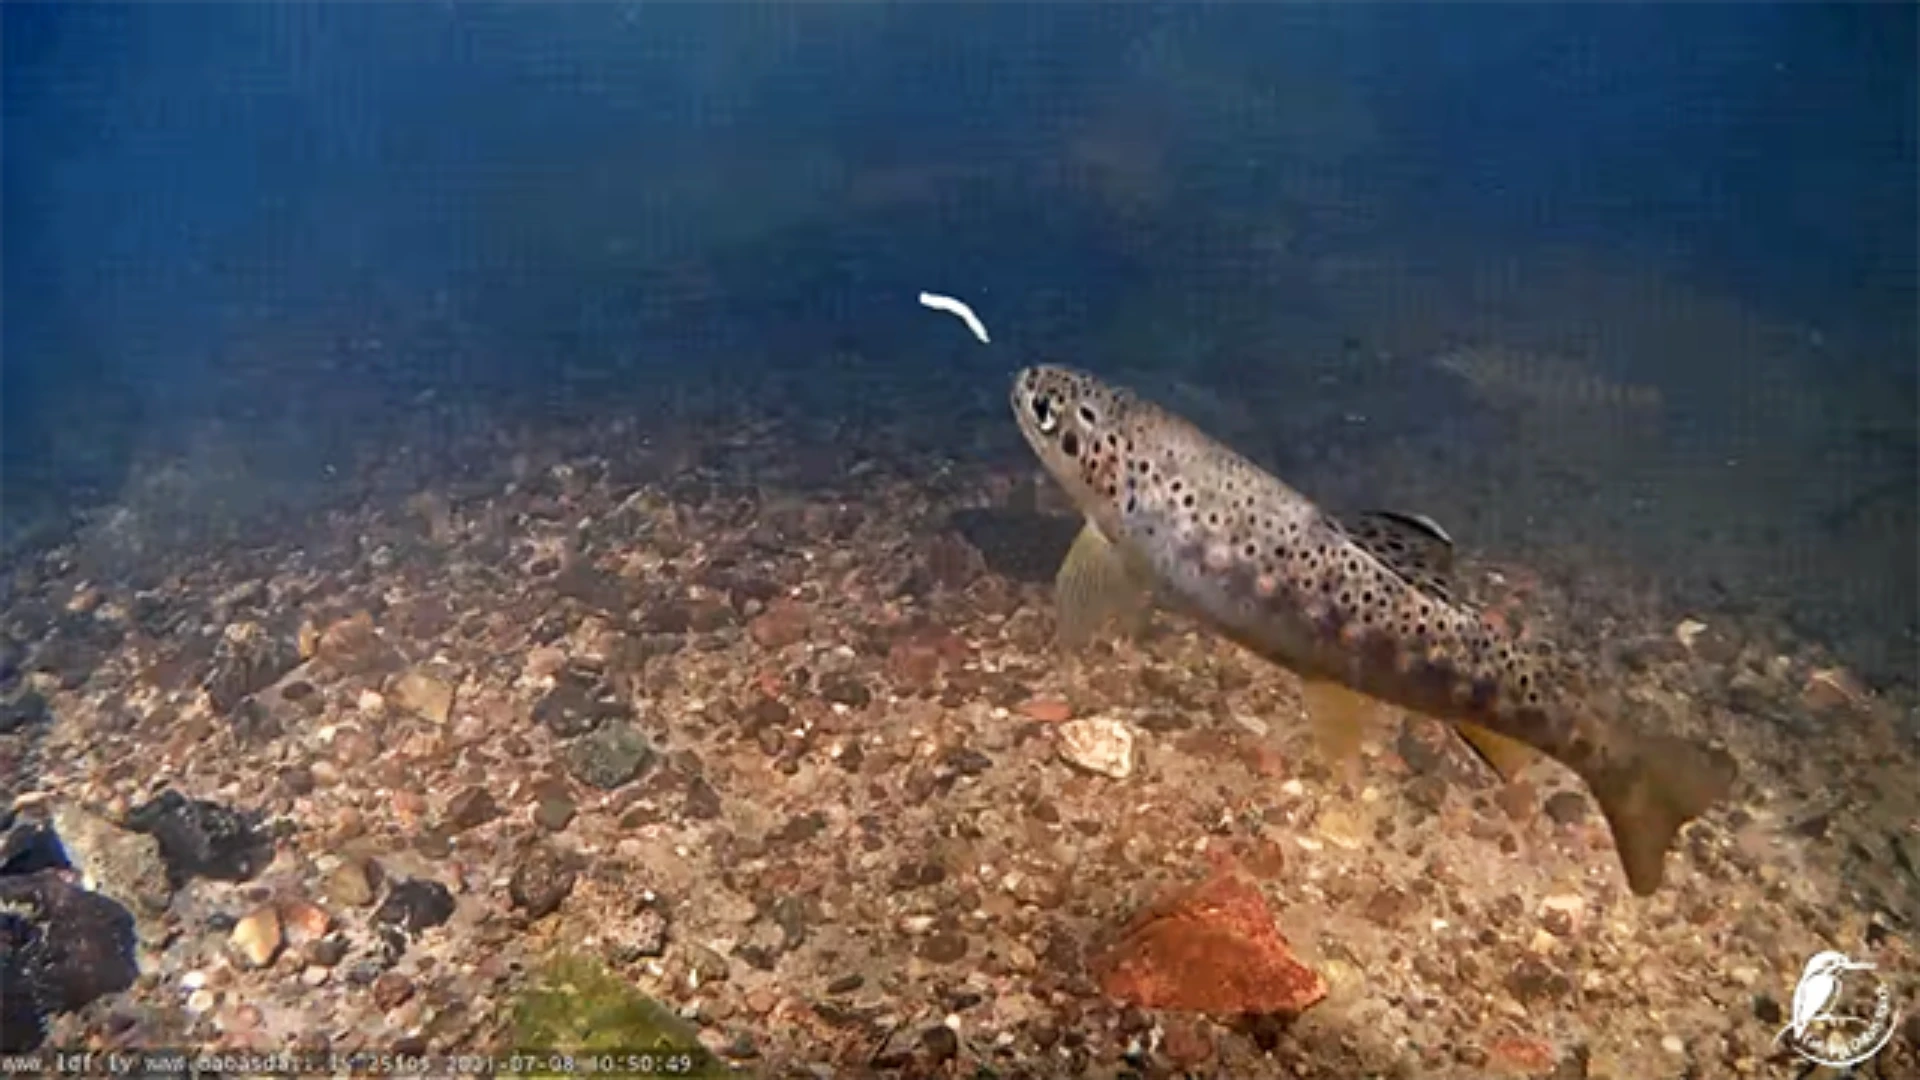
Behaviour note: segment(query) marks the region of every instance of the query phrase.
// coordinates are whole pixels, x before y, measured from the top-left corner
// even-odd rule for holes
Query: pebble
[[[293,944],[300,945],[317,941],[323,938],[331,928],[331,918],[323,909],[305,900],[295,899],[281,903],[279,910],[280,920],[288,941]]]
[[[967,943],[965,938],[959,934],[949,931],[941,931],[930,934],[921,941],[917,954],[923,959],[933,963],[943,964],[956,962],[964,958],[967,952]]]
[[[392,970],[378,976],[373,982],[370,992],[374,1004],[383,1012],[393,1009],[404,1003],[413,996],[414,988],[410,979],[404,974]]]
[[[1106,718],[1089,718],[1063,722],[1058,729],[1058,748],[1061,757],[1070,764],[1094,773],[1122,780],[1131,776],[1133,769],[1133,732],[1124,723]]]
[[[446,824],[452,831],[463,831],[485,823],[498,816],[499,810],[489,791],[478,785],[472,785],[455,794],[448,802],[446,809]]]
[[[281,921],[274,907],[267,905],[255,909],[237,921],[228,939],[236,952],[251,968],[263,968],[272,962],[283,942]]]
[[[396,882],[374,915],[375,921],[399,927],[411,934],[446,922],[454,913],[455,901],[446,886],[436,881],[415,878]]]
[[[1547,817],[1562,826],[1576,825],[1587,819],[1589,803],[1586,797],[1578,792],[1563,791],[1555,794],[1546,799],[1543,805],[1543,810]]]
[[[400,675],[391,689],[393,700],[401,708],[437,725],[444,725],[450,717],[454,698],[454,687],[421,668],[414,668]]]
[[[569,772],[582,782],[602,790],[613,790],[631,781],[652,764],[656,754],[648,740],[631,725],[622,721],[610,721],[567,745],[562,752]]]
[[[572,891],[576,878],[576,872],[565,855],[550,846],[540,845],[528,851],[514,868],[509,882],[509,896],[513,904],[534,919],[542,918],[558,909]]]
[[[358,858],[350,858],[343,861],[328,875],[325,888],[328,898],[341,905],[351,907],[363,907],[373,902],[375,893],[370,864]]]
[[[655,907],[645,907],[636,913],[623,943],[635,956],[643,958],[659,957],[664,954],[667,945],[669,925],[666,915]]]
[[[1022,703],[1018,708],[1019,713],[1028,719],[1045,723],[1064,723],[1073,717],[1069,703],[1062,699],[1051,699],[1035,698]]]
[[[576,804],[564,788],[557,786],[541,791],[533,811],[533,821],[540,827],[550,832],[562,832],[570,823],[576,814]]]
[[[1685,1055],[1686,1049],[1684,1042],[1678,1035],[1669,1034],[1662,1037],[1661,1042],[1661,1047],[1667,1054],[1675,1056]]]

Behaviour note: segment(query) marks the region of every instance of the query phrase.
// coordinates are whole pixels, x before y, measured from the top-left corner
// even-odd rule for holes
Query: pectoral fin
[[[1383,719],[1388,707],[1377,700],[1332,681],[1308,678],[1302,680],[1301,691],[1303,706],[1316,743],[1331,765],[1350,771],[1357,759],[1368,728]]]
[[[1497,773],[1504,782],[1510,782],[1539,756],[1539,752],[1524,743],[1475,724],[1461,723],[1456,726],[1459,734],[1485,763]]]
[[[1090,521],[1084,525],[1060,567],[1055,580],[1056,626],[1057,640],[1069,652],[1084,648],[1107,620],[1118,620],[1127,633],[1136,633],[1143,629],[1151,614],[1152,590],[1120,549],[1111,543]]]

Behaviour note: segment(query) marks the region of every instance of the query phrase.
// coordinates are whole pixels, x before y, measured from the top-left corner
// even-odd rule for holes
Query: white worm
[[[926,292],[922,292],[919,297],[919,303],[930,309],[947,312],[961,318],[981,343],[990,343],[989,335],[983,324],[967,304],[951,297]]]

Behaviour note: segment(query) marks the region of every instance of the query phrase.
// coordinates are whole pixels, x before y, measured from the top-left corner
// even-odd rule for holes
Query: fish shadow
[[[1051,582],[1082,526],[1080,519],[1046,514],[1034,510],[999,508],[970,508],[954,511],[948,518],[947,525],[980,553],[989,570],[1012,580],[1042,584]]]

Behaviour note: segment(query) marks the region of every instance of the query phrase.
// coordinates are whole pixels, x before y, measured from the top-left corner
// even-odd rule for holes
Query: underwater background
[[[514,991],[547,944],[590,941],[608,910],[643,944],[588,946],[677,1015],[659,1023],[738,1066],[1109,1074],[1117,1069],[1356,1075],[1480,1075],[1491,1056],[1528,1075],[1724,1076],[1761,1061],[1794,972],[1818,942],[1907,941],[1881,968],[1910,995],[1920,819],[1885,791],[1920,752],[1920,438],[1916,10],[1911,4],[423,4],[11,4],[2,9],[0,508],[0,792],[15,803],[0,868],[42,914],[85,902],[32,874],[81,861],[71,834],[161,840],[164,898],[128,904],[149,985],[95,972],[66,987],[30,917],[0,936],[0,976],[17,980],[0,1045],[269,1045],[327,1026],[336,1045],[479,1046],[517,1013],[446,1004]],[[1120,655],[1089,685],[1066,683],[1044,647],[1048,579],[1071,534],[1006,410],[1012,371],[1040,359],[1085,367],[1164,403],[1329,507],[1427,514],[1570,637],[1702,715],[1773,795],[1717,827],[1791,837],[1793,892],[1757,853],[1628,944],[1490,945],[1477,973],[1382,958],[1399,947],[1450,955],[1433,923],[1514,925],[1575,885],[1556,877],[1516,901],[1414,891],[1429,851],[1363,869],[1316,794],[1327,778],[1209,743],[1287,729],[1273,668],[1191,643]],[[1281,925],[1324,966],[1400,971],[1413,990],[1332,977],[1330,1002],[1279,1031],[1100,1009],[1079,958],[1193,838],[1325,829],[1337,837],[1270,879],[1281,902],[1345,914]],[[1667,1019],[1608,1050],[1599,957],[1670,955],[1688,925],[1706,968],[1755,972],[1735,989],[1645,988]],[[1060,718],[1125,713],[1168,757],[1120,796],[1037,750]],[[253,836],[267,852],[205,874],[174,857],[199,833]],[[926,290],[971,304],[993,340],[917,303]],[[1047,887],[992,884],[1038,850],[1052,851]],[[1629,910],[1588,878],[1587,933]],[[1119,804],[1159,800],[1165,826],[1130,828]],[[1386,999],[1411,1032],[1365,1038]],[[1016,997],[999,982],[1038,970],[1061,981]],[[1501,830],[1574,826],[1492,808]],[[455,932],[436,971],[413,939]],[[1878,1067],[1916,1060],[1906,1031]]]

